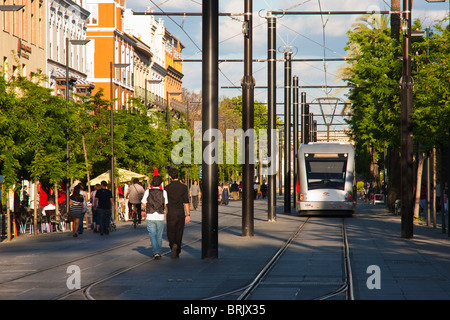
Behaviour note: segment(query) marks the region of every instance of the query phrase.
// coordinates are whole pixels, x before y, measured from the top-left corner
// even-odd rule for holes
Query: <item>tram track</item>
[[[298,240],[305,228],[312,220],[316,223],[320,222],[327,225],[326,218],[322,217],[318,218],[307,217],[305,221],[300,221],[300,225],[291,233],[288,239],[283,242],[279,248],[269,259],[255,276],[245,286],[217,295],[204,298],[203,300],[235,299],[240,300],[250,300],[261,284],[266,285],[265,280],[276,266],[289,249],[292,244],[299,245]],[[55,272],[59,274],[64,267],[82,262],[83,264],[92,266],[96,262],[96,258],[101,261],[103,259],[102,255],[116,259],[121,257],[127,246],[139,246],[139,242],[148,242],[148,234],[146,235],[125,243],[92,252],[83,256],[72,259],[44,268],[3,281],[0,284],[5,284],[12,283],[19,280],[32,281],[34,278],[24,279],[30,277],[35,276],[43,278],[50,273]],[[144,253],[147,257],[138,259],[136,255],[134,261],[118,265],[114,268],[104,270],[102,274],[92,274],[87,283],[78,289],[69,289],[50,298],[54,300],[74,299],[96,300],[94,288],[130,271],[146,264],[152,263],[154,260]],[[347,236],[345,228],[345,219],[342,219],[342,256],[344,275],[341,285],[334,284],[338,288],[323,295],[319,295],[313,300],[320,300],[331,299],[344,293],[346,294],[346,299],[353,299],[352,277],[351,266]],[[225,213],[219,213],[222,217],[221,222],[226,225],[218,230],[222,231],[240,225],[241,220],[240,209],[233,210]],[[197,221],[193,221],[185,227],[191,230],[194,235],[198,233],[194,228],[201,226],[201,222]],[[191,246],[201,241],[201,238],[190,238],[183,245],[183,247]],[[164,256],[170,255],[170,250],[166,250],[161,254]],[[276,281],[271,281],[271,285],[276,285]],[[148,249],[148,243],[142,246]],[[94,258],[91,262],[90,258]]]
[[[130,241],[91,252],[85,255],[71,259],[36,270],[30,271],[14,277],[0,281],[0,285],[7,285],[19,281],[25,281],[34,276],[38,276],[53,272],[59,272],[60,269],[71,265],[76,265],[84,261],[101,257],[103,255],[111,253],[131,246],[135,246],[144,241],[148,247],[148,234],[146,231],[144,236],[137,237]],[[120,268],[111,272],[107,275],[98,280],[91,281],[89,284],[79,289],[73,289],[65,292],[51,299],[53,300],[61,300],[70,296],[77,294],[93,284],[99,283],[118,275],[133,269],[141,265],[153,260],[153,259],[147,257],[141,261],[130,266]],[[201,222],[192,221],[185,227],[188,229],[196,226],[200,226]],[[86,294],[85,298],[89,299],[93,297]],[[163,253],[165,254],[170,253],[170,251]],[[126,233],[129,230],[125,230]],[[188,243],[187,245],[192,244]]]
[[[342,229],[343,237],[343,258],[344,276],[343,283],[340,287],[333,291],[326,294],[313,300],[324,300],[332,298],[342,293],[346,293],[346,300],[354,300],[353,280],[351,264],[349,248],[348,239],[346,230],[345,225],[345,219],[343,219]]]
[[[272,257],[268,261],[251,281],[247,285],[225,293],[205,298],[202,300],[212,300],[227,299],[230,297],[236,297],[236,300],[249,300],[254,293],[258,290],[258,288],[270,274],[273,269],[291,245],[299,236],[304,229],[311,218],[309,216],[292,234]],[[342,257],[343,277],[341,285],[336,289],[312,299],[313,300],[325,300],[333,298],[344,293],[346,294],[346,300],[354,300],[353,291],[353,286],[352,273],[348,240],[345,225],[345,219],[342,219]],[[316,282],[315,285],[320,285],[320,282]],[[319,219],[327,219],[322,217]]]
[[[76,295],[81,293],[82,297],[86,300],[96,300],[94,296],[91,292],[94,287],[98,285],[116,277],[139,267],[148,263],[151,263],[156,259],[152,258],[148,258],[141,261],[130,266],[118,269],[104,276],[92,281],[86,285],[83,286],[79,289],[72,290],[64,293],[55,298],[54,300],[63,300],[71,296]],[[202,240],[200,237],[194,240],[183,244],[181,248],[185,247],[190,246]],[[201,226],[201,222],[192,222],[185,227],[187,228],[191,228],[194,226]],[[170,250],[166,250],[161,253],[162,256],[166,256],[170,255],[171,251]],[[236,224],[232,224],[218,229],[222,231],[234,226]],[[228,216],[232,214],[239,212],[239,210],[235,211],[237,212],[225,213],[223,214]],[[147,241],[149,236],[146,236]]]

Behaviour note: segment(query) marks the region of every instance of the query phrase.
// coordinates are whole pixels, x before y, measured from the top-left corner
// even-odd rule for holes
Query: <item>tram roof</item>
[[[348,143],[326,142],[313,142],[311,143],[305,144],[301,144],[299,151],[304,152],[310,152],[333,153],[343,153],[341,152],[353,153],[354,151],[353,147],[352,145]]]

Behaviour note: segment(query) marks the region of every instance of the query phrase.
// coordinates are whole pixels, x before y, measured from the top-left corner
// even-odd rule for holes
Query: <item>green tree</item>
[[[66,172],[65,167],[66,143],[64,126],[66,125],[65,101],[61,98],[52,95],[50,90],[40,85],[45,79],[42,74],[32,74],[30,78],[22,77],[13,78],[7,81],[1,76],[0,85],[0,128],[1,132],[0,141],[0,162],[2,166],[2,172],[5,177],[6,185],[9,187],[23,179],[29,179],[52,185],[62,180]]]
[[[415,140],[421,142],[422,151],[426,152],[430,151],[433,147],[440,149],[440,145],[448,143],[448,126],[450,119],[450,27],[443,28],[443,21],[439,21],[432,27],[433,31],[432,36],[427,39],[414,43],[413,52],[415,52],[413,69],[414,83],[414,108],[412,117],[414,122],[414,134]]]
[[[368,28],[357,32],[348,31],[349,40],[346,49],[350,49],[355,43],[359,49],[353,51],[351,57],[358,59],[350,62],[347,71],[347,80],[351,87],[348,98],[352,102],[351,117],[348,122],[352,132],[352,137],[360,148],[367,148],[371,145],[376,151],[381,151],[386,147],[399,146],[399,128],[400,90],[398,85],[401,73],[401,63],[397,58],[400,52],[400,48],[397,42],[391,38],[388,29],[372,29]]]

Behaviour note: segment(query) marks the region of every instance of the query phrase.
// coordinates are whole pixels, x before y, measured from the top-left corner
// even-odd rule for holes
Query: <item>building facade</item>
[[[113,109],[119,109],[126,108],[130,102],[130,98],[134,96],[134,76],[133,72],[134,64],[134,49],[137,44],[136,40],[132,37],[126,34],[123,29],[123,16],[125,9],[125,0],[87,0],[86,5],[87,9],[91,14],[87,23],[87,37],[90,41],[87,45],[87,67],[88,81],[93,82],[96,86],[94,92],[103,89],[104,99],[114,99]],[[125,67],[118,66],[118,64],[129,64]],[[112,92],[110,90],[112,82]]]
[[[16,76],[27,76],[34,72],[40,72],[46,75],[46,31],[47,19],[46,10],[47,0],[23,0],[19,1],[7,0],[3,0],[2,5],[25,5],[18,11],[0,11],[0,20],[2,32],[0,32],[0,56],[2,60],[2,64],[1,69],[7,79]]]
[[[68,66],[69,72],[69,99],[74,98],[73,93],[84,96],[90,96],[91,92],[94,88],[94,84],[87,81],[86,66],[86,46],[83,44],[76,44],[76,41],[82,40],[86,40],[87,22],[90,13],[84,8],[81,0],[51,0],[48,4],[47,56],[47,72],[49,84],[49,88],[54,89],[55,94],[66,98],[66,69]]]
[[[182,102],[182,80],[183,76],[182,69],[182,50],[184,47],[181,42],[170,33],[166,29],[165,36],[165,66],[167,73],[165,80],[165,89],[167,94],[167,98],[169,103],[170,109],[179,111],[180,112],[186,112],[186,106]]]
[[[124,28],[125,32],[138,39],[141,43],[149,48],[151,53],[150,62],[147,69],[139,68],[135,68],[135,91],[136,97],[140,99],[144,104],[146,103],[148,108],[156,107],[160,109],[165,109],[165,80],[167,73],[165,66],[165,52],[164,48],[165,38],[165,29],[163,19],[156,20],[154,16],[150,15],[135,14],[132,9],[126,9],[124,16]],[[139,63],[139,55],[134,59]]]

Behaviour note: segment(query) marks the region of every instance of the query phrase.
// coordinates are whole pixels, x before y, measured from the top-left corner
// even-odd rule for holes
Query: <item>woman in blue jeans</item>
[[[162,182],[162,178],[159,176],[154,176],[151,184],[151,188],[145,191],[144,195],[141,201],[144,210],[145,207],[147,225],[147,229],[149,233],[150,239],[152,246],[154,258],[157,260],[161,258],[162,236],[164,228],[164,209],[168,202],[167,192],[159,188]]]

